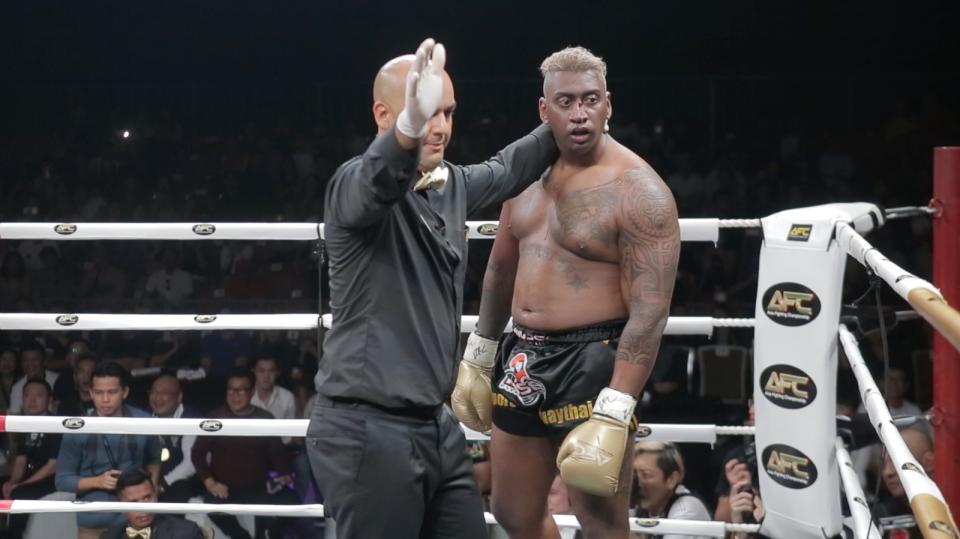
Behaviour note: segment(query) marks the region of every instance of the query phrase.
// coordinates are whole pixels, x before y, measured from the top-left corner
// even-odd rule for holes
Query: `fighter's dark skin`
[[[667,316],[675,278],[680,242],[676,207],[670,190],[646,162],[602,131],[611,107],[603,79],[593,72],[560,72],[547,75],[540,106],[541,118],[549,122],[562,155],[548,175],[502,207],[499,229],[485,275],[478,333],[492,337],[503,328],[511,312],[515,323],[538,330],[565,330],[615,320],[628,320],[619,343],[613,375],[609,387],[638,396],[652,369]],[[495,427],[492,446],[494,513],[513,537],[558,537],[558,531],[546,512],[544,502],[555,472],[556,445],[548,439],[510,435]],[[626,455],[621,492],[612,498],[593,497],[570,488],[572,506],[588,537],[626,537],[630,454]],[[510,457],[497,460],[498,452]]]

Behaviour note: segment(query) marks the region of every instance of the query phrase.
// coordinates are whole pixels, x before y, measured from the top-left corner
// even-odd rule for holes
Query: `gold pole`
[[[948,305],[942,297],[926,288],[920,287],[908,291],[907,300],[915,310],[945,337],[956,349],[960,351],[960,312]]]
[[[909,501],[919,530],[925,539],[959,539],[957,528],[949,509],[944,502],[929,494],[918,494]]]

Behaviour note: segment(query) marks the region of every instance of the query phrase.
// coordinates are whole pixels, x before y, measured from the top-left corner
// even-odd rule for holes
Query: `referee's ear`
[[[390,108],[388,104],[380,100],[378,100],[373,103],[372,110],[375,122],[378,129],[378,134],[388,131],[393,125],[396,119],[396,115]]]

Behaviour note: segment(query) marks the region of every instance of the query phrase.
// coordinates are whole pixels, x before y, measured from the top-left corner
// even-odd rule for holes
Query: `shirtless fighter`
[[[627,538],[631,451],[636,399],[651,372],[668,315],[680,246],[677,212],[671,192],[650,165],[606,134],[611,105],[605,82],[606,64],[584,48],[576,47],[555,52],[540,65],[545,84],[539,104],[540,118],[551,127],[561,155],[543,178],[503,206],[498,231],[485,275],[477,332],[470,336],[452,400],[458,417],[475,430],[491,430],[492,500],[494,515],[513,538],[559,538],[559,531],[547,513],[545,501],[557,466],[569,488],[571,502],[586,537]],[[515,330],[497,342],[512,312]]]

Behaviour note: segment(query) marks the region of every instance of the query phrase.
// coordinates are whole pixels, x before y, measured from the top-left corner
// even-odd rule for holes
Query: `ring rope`
[[[217,436],[261,436],[302,437],[306,436],[309,423],[308,419],[253,419],[151,418],[145,422],[144,418],[87,416],[83,417],[12,415],[0,416],[0,432],[68,434],[80,432],[91,434],[180,435]],[[638,438],[655,441],[670,441],[715,444],[718,435],[751,436],[756,432],[753,426],[727,426],[684,424],[641,424],[638,430]],[[490,439],[487,435],[464,427],[467,439],[476,440]]]
[[[70,513],[93,512],[140,512],[163,513],[224,513],[287,517],[324,517],[323,504],[284,505],[254,504],[226,504],[135,502],[70,501],[56,500],[0,500],[0,513]]]
[[[177,330],[304,330],[318,329],[321,319],[316,313],[253,314],[112,314],[90,313],[0,313],[0,330],[47,331],[132,330],[154,331]],[[695,335],[712,336],[714,327],[750,328],[754,326],[754,318],[669,317],[664,333],[670,335]],[[478,315],[467,315],[462,317],[462,332],[467,333],[474,331],[477,325]],[[322,325],[327,328],[332,327],[332,315],[326,314],[322,317]],[[512,331],[512,326],[508,325],[505,332]]]
[[[0,239],[21,240],[219,240],[316,241],[324,238],[324,224],[315,222],[299,223],[236,222],[216,223],[175,222],[153,223],[115,222],[0,222]],[[679,220],[681,240],[691,242],[717,242],[720,228],[751,228],[760,227],[760,219],[683,218]],[[495,236],[498,225],[498,221],[467,221],[467,239],[491,239]]]
[[[873,521],[869,507],[866,502],[866,497],[863,490],[849,454],[840,438],[837,438],[835,444],[837,461],[844,494],[853,519],[855,536],[870,539],[881,539],[881,536]]]
[[[762,223],[761,219],[718,219],[718,227],[722,229],[729,229],[760,228],[762,227]]]
[[[244,514],[286,517],[324,517],[324,509],[322,504],[290,505],[241,504],[178,503],[141,502],[84,502],[44,500],[0,500],[0,513],[68,513],[91,512],[118,512],[183,513],[221,513]],[[674,519],[656,519],[630,518],[629,522],[631,531],[642,533],[697,535],[722,538],[726,532],[736,532],[757,533],[760,525],[727,523],[718,521],[693,521]],[[559,527],[580,529],[579,523],[574,515],[553,515]],[[496,524],[496,519],[487,511],[484,515],[487,524]]]
[[[894,424],[887,405],[862,356],[856,338],[842,323],[839,327],[839,339],[858,384],[864,406],[881,442],[886,449],[895,467],[921,531],[925,538],[943,537],[928,531],[929,523],[938,522],[953,529],[954,537],[958,537],[956,525],[939,488],[927,475],[920,464],[914,457]]]
[[[205,379],[207,374],[204,368],[191,369],[182,368],[172,372],[178,380],[191,381]],[[130,370],[131,378],[144,378],[158,376],[164,373],[165,369],[161,367],[144,367],[142,368],[135,368]]]
[[[937,209],[931,206],[905,206],[901,207],[887,208],[884,212],[884,217],[886,220],[906,218],[910,218],[918,216],[932,216],[937,213]]]
[[[891,261],[868,242],[848,224],[841,222],[836,224],[837,240],[846,252],[875,274],[885,281],[953,345],[956,349],[960,351],[960,313],[946,303],[939,291],[933,284],[912,274]]]
[[[60,240],[64,241],[83,240],[223,240],[310,241],[321,239],[322,231],[320,223],[214,223],[162,222],[152,223],[116,222],[61,223],[55,222],[0,222],[0,239],[21,240]]]

